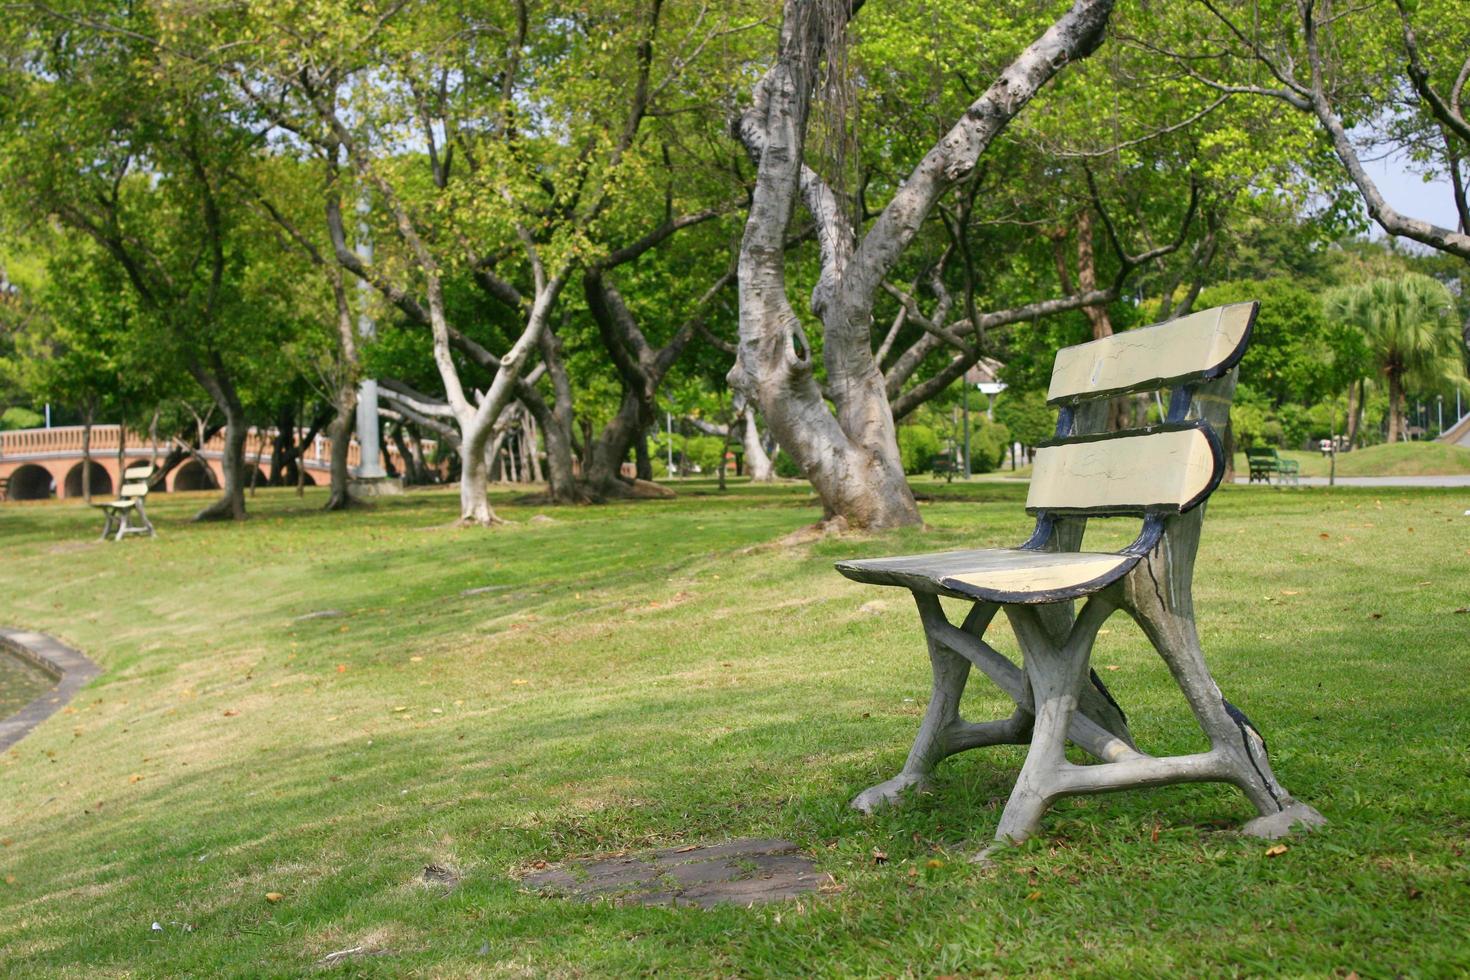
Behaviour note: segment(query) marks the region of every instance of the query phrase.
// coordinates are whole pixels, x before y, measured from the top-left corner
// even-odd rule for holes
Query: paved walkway
[[[57,684],[18,712],[0,720],[0,751],[9,748],[52,714],[59,710],[91,679],[101,673],[100,667],[78,651],[45,634],[0,627],[0,656],[15,655],[57,678]]]
[[[1336,484],[1340,486],[1381,487],[1470,487],[1470,474],[1458,475],[1420,476],[1342,477],[1337,477]],[[1326,477],[1314,477],[1304,476],[1299,479],[1302,486],[1326,486],[1330,483]],[[1237,475],[1235,482],[1243,485],[1249,482],[1248,476]]]

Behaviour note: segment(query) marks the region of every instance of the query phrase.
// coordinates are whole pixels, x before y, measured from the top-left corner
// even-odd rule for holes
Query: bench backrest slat
[[[1210,380],[1224,375],[1239,362],[1248,342],[1258,303],[1246,302],[1215,308],[1149,327],[1130,330],[1092,342],[1058,350],[1047,399],[1053,404],[1064,405],[1081,401]]]
[[[1158,511],[1180,513],[1200,503],[1218,484],[1225,466],[1219,442],[1208,426],[1196,422],[1052,443],[1037,450],[1026,506],[1029,511],[1089,515],[1140,514]]]
[[[123,473],[123,484],[120,490],[119,497],[124,500],[145,497],[149,494],[149,479],[155,470],[151,464],[139,464],[126,467]]]

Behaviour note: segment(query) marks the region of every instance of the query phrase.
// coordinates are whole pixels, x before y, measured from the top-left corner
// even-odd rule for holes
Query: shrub
[[[3,415],[0,415],[0,430],[10,430],[36,428],[42,427],[44,420],[43,416],[31,410],[18,406],[12,406],[4,411]]]
[[[973,420],[970,441],[971,469],[972,473],[987,473],[998,469],[1004,462],[1010,442],[1010,434],[1007,427],[982,415]]]
[[[802,478],[804,475],[800,467],[791,455],[783,451],[778,451],[773,460],[773,467],[777,476],[786,479]]]
[[[904,473],[913,474],[931,471],[933,457],[943,452],[944,446],[938,434],[929,426],[915,423],[901,426],[898,430],[898,440]]]

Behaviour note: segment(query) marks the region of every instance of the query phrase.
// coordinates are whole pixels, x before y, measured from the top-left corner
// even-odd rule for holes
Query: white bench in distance
[[[130,465],[124,471],[122,485],[117,499],[91,505],[105,511],[105,524],[99,539],[104,540],[111,536],[117,541],[129,534],[145,534],[151,536],[157,534],[146,513],[144,501],[149,491],[149,481],[153,473],[152,463]]]

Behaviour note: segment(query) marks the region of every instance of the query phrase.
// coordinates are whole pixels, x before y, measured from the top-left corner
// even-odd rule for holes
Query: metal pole
[[[671,411],[666,409],[667,443],[668,474],[671,479],[674,475],[673,440]]]
[[[48,401],[45,405],[45,428],[51,428],[51,407]]]
[[[1443,412],[1443,395],[1436,395],[1437,399],[1438,425],[1439,435],[1444,435]]]

